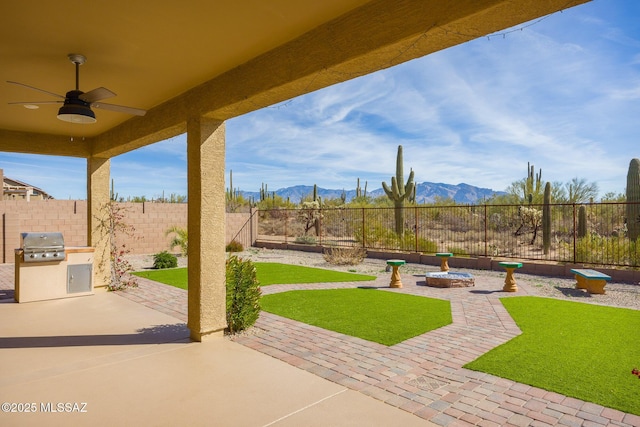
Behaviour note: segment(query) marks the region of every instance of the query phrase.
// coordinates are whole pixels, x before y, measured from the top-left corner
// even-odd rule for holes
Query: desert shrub
[[[304,244],[315,245],[317,240],[315,236],[309,235],[304,235],[300,236],[295,237],[295,243],[302,244]]]
[[[333,265],[356,265],[361,263],[367,254],[366,248],[358,247],[330,247],[324,251],[323,256],[327,262]]]
[[[164,251],[154,255],[154,261],[153,268],[156,269],[174,268],[178,266],[177,258],[175,255],[171,254],[166,251]]]
[[[373,248],[378,248],[393,249],[407,251],[416,251],[424,253],[428,253],[437,252],[437,243],[418,236],[416,243],[416,237],[414,233],[410,231],[405,232],[401,237],[392,229],[379,224],[375,224],[365,228],[364,243],[366,247]],[[355,236],[357,242],[363,243],[363,236],[361,230],[356,230]]]
[[[250,260],[243,260],[234,255],[228,258],[226,264],[226,315],[229,332],[234,333],[247,329],[255,323],[259,316],[261,308],[260,305],[261,291],[256,274],[256,268]]]
[[[355,238],[357,242],[364,243],[365,246],[375,248],[380,247],[384,247],[384,243],[390,234],[394,234],[392,230],[379,224],[371,223],[365,223],[364,230],[358,229],[355,230]]]
[[[418,247],[418,252],[425,253],[433,253],[438,252],[438,248],[437,243],[427,239],[420,237],[419,239],[418,237],[418,242],[417,249]]]
[[[225,248],[226,252],[241,252],[244,250],[243,245],[235,240],[234,240],[227,244]]]
[[[467,251],[464,249],[459,247],[451,246],[453,247],[448,247],[448,252],[455,254],[457,256],[467,256],[469,255]]]
[[[607,265],[613,265],[618,264],[636,267],[640,265],[640,243],[632,241],[623,237],[603,237],[595,233],[591,233],[584,237],[577,239],[575,251],[576,258],[576,262],[580,262]]]

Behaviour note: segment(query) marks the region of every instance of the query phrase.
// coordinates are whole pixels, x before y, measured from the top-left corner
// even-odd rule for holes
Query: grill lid
[[[64,241],[62,233],[58,232],[30,232],[26,233],[21,233],[22,248],[26,250],[45,250],[64,249]]]
[[[63,261],[66,255],[65,253],[64,242],[62,234],[58,232],[32,232],[28,233],[21,233],[21,237],[23,253],[23,260],[27,263],[35,263],[51,261]]]

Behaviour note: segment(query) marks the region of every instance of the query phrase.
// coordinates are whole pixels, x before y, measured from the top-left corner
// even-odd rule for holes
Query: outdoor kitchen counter
[[[59,261],[52,261],[33,263],[24,262],[22,249],[15,249],[15,300],[20,303],[25,302],[64,298],[89,295],[93,295],[93,282],[92,277],[94,253],[94,247],[65,247],[65,258]]]

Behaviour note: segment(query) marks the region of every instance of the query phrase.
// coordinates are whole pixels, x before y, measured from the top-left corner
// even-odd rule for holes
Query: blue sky
[[[542,169],[543,180],[567,182],[576,176],[598,184],[601,194],[624,191],[629,160],[640,155],[640,2],[636,0],[599,0],[557,13],[514,32],[505,31],[328,88],[227,121],[227,173],[232,168],[234,187],[247,191],[258,191],[263,182],[272,190],[295,185],[317,185],[324,188],[354,189],[358,177],[373,191],[395,173],[395,157],[398,144],[404,146],[405,174],[413,167],[418,182],[465,183],[500,191],[526,175],[527,161]],[[186,136],[180,136],[113,158],[111,170],[118,195],[156,197],[173,193],[186,194]],[[6,176],[33,184],[61,199],[86,199],[86,162],[80,159],[0,153],[0,165]]]

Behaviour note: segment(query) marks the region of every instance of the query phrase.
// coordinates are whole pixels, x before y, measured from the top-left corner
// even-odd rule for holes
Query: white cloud
[[[264,181],[271,189],[300,184],[336,188],[354,188],[358,177],[369,182],[369,189],[375,189],[394,174],[397,145],[404,145],[405,175],[413,167],[417,180],[469,184],[501,190],[525,175],[527,161],[543,169],[543,180],[565,182],[576,176],[598,182],[602,193],[623,191],[629,159],[640,156],[638,145],[640,100],[640,32],[635,21],[640,13],[640,3],[633,0],[594,1],[552,16],[532,26],[506,36],[480,39],[391,68],[331,87],[227,121],[227,170],[233,169],[235,187],[256,192]],[[117,157],[112,162],[112,172],[119,194],[155,196],[164,192],[186,194],[186,138],[182,136]],[[47,163],[35,159],[1,154],[0,166],[12,171],[16,178],[42,180],[43,189],[50,185],[39,166]],[[84,196],[84,160],[72,165],[78,172],[60,178],[62,192]],[[46,171],[67,170],[69,166],[52,161]]]

